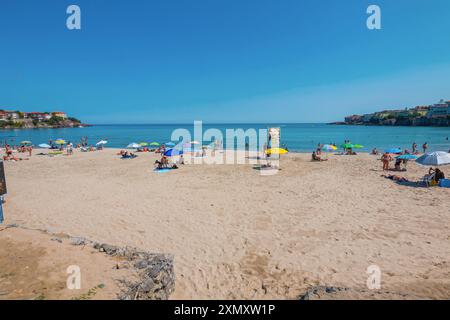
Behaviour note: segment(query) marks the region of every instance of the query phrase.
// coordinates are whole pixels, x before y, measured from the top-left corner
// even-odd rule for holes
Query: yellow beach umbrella
[[[288,153],[288,151],[282,148],[269,148],[271,149],[267,149],[266,152],[268,154],[284,154]]]
[[[54,142],[59,145],[60,145],[66,144],[66,141],[61,139],[57,140]]]

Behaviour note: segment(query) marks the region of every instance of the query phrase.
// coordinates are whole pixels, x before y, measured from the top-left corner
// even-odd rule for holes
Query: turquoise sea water
[[[430,151],[450,151],[450,127],[404,127],[370,126],[349,126],[317,124],[203,124],[203,132],[210,128],[217,128],[223,133],[225,142],[225,130],[241,128],[245,130],[250,128],[259,129],[265,129],[272,126],[281,128],[281,142],[287,145],[290,151],[305,152],[311,152],[320,143],[324,144],[333,143],[340,145],[345,140],[349,140],[353,143],[361,144],[366,147],[360,151],[369,151],[375,147],[381,150],[400,147],[410,149],[413,142],[417,143],[420,150],[423,142],[428,142]],[[162,143],[170,141],[172,133],[176,128],[183,128],[191,131],[193,141],[193,124],[176,124],[172,125],[166,124],[150,124],[146,125],[100,125],[84,128],[42,129],[0,130],[0,139],[2,146],[6,141],[12,145],[19,145],[22,140],[30,140],[35,145],[62,138],[77,144],[82,137],[88,137],[89,144],[94,144],[100,140],[105,139],[109,142],[105,147],[112,147],[123,148],[131,142],[158,142]]]

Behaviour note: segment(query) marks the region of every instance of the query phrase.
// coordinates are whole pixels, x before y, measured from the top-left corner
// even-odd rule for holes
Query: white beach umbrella
[[[38,145],[40,148],[48,149],[52,147],[51,146],[47,144],[43,143]]]
[[[104,140],[99,141],[96,145],[98,146],[101,145],[104,145],[108,143],[108,141]]]
[[[428,153],[418,158],[415,162],[421,165],[428,166],[434,166],[449,165],[450,163],[450,153],[445,152],[441,151],[437,151],[437,152]]]
[[[127,148],[132,149],[137,149],[141,147],[138,143],[133,143],[135,142],[131,143],[127,146]]]

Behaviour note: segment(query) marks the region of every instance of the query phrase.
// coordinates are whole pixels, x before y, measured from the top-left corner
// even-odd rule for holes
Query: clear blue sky
[[[208,122],[323,122],[341,120],[345,115],[434,102],[441,98],[450,98],[450,0],[418,0],[204,0],[70,0],[1,0],[0,7],[0,107],[33,111],[63,110],[90,123],[131,123],[190,122],[196,119]],[[378,4],[382,10],[382,31],[371,31],[366,28],[366,10],[369,4]],[[82,12],[82,31],[66,30],[66,7],[71,4],[80,5]]]

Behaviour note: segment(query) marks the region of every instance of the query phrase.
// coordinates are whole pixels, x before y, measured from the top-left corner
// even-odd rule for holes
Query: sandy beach
[[[5,162],[8,190],[5,206],[5,223],[82,237],[119,246],[133,246],[149,252],[174,254],[175,259],[176,289],[171,299],[295,299],[312,286],[338,286],[355,289],[366,289],[367,268],[372,265],[379,266],[382,274],[380,291],[402,294],[406,298],[449,299],[450,294],[450,189],[417,187],[398,184],[382,177],[380,157],[366,154],[351,156],[328,155],[328,162],[310,162],[311,154],[289,154],[281,157],[281,172],[272,176],[262,176],[251,164],[231,165],[184,165],[180,169],[165,173],[153,173],[153,164],[158,156],[150,153],[140,153],[137,159],[121,160],[115,148],[101,151],[54,157],[33,155],[28,161]],[[409,162],[407,172],[398,174],[412,180],[419,180],[428,169]],[[450,176],[450,170],[444,167],[445,176]]]

